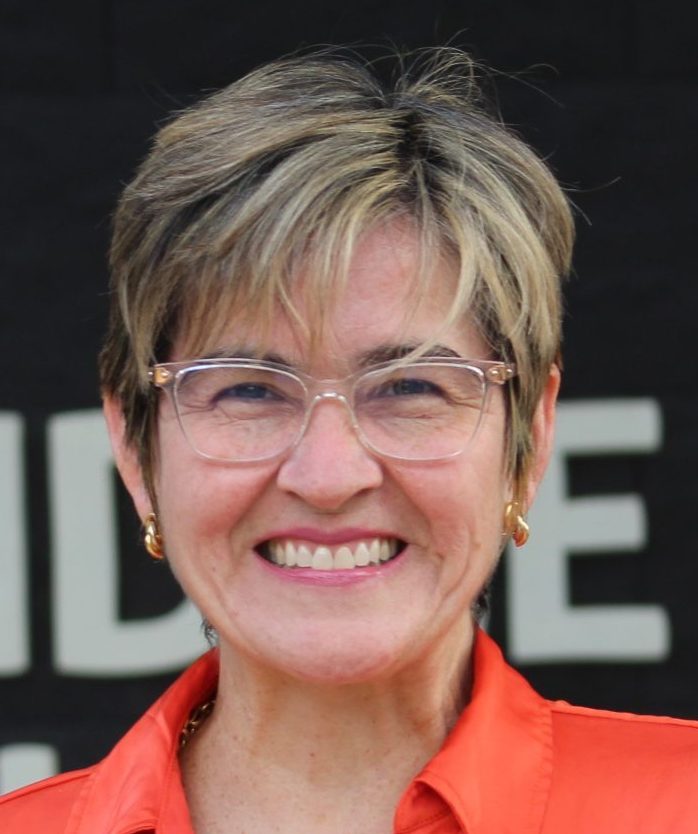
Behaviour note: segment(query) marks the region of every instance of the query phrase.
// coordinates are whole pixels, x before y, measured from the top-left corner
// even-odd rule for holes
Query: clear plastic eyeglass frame
[[[188,444],[197,455],[203,458],[225,463],[254,463],[277,458],[287,453],[300,443],[306,431],[315,407],[322,402],[335,402],[347,408],[352,427],[358,439],[371,453],[384,458],[417,462],[425,462],[443,460],[458,456],[468,447],[478,432],[492,386],[503,386],[517,375],[516,365],[496,360],[466,360],[459,357],[421,357],[405,362],[400,360],[374,365],[341,379],[317,379],[307,374],[273,362],[243,358],[204,359],[154,364],[148,369],[148,381],[154,387],[163,390],[169,395],[181,429]],[[358,387],[368,379],[384,372],[393,370],[401,372],[432,368],[461,368],[478,376],[482,386],[480,408],[474,429],[462,447],[444,454],[399,454],[380,449],[367,437],[356,414],[354,394]],[[303,393],[304,410],[302,419],[284,444],[270,453],[244,457],[213,455],[199,449],[187,430],[178,392],[183,381],[191,374],[209,368],[272,372],[299,386]]]

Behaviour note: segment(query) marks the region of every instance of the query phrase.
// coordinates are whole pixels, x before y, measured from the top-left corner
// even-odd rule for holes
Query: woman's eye
[[[423,396],[428,395],[435,396],[439,396],[441,392],[438,386],[427,380],[415,378],[407,378],[393,380],[386,384],[381,392],[381,396]]]
[[[279,399],[279,395],[266,385],[253,383],[242,383],[235,385],[226,387],[217,392],[215,399],[218,400],[233,399],[242,400],[270,400]]]

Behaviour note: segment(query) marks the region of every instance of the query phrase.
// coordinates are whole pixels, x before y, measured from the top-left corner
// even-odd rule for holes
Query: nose
[[[355,496],[380,486],[383,480],[383,464],[363,446],[352,423],[351,412],[345,399],[338,395],[319,395],[313,403],[303,435],[288,456],[283,460],[277,475],[277,483],[280,488],[299,497],[309,505],[326,512],[338,512]]]

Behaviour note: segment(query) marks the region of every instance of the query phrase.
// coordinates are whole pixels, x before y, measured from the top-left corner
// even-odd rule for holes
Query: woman
[[[271,63],[182,114],[163,129],[117,210],[111,258],[115,302],[101,363],[106,417],[117,465],[143,523],[146,548],[168,564],[215,634],[217,648],[193,665],[99,765],[16,792],[0,806],[1,831],[79,834],[317,832],[464,832],[695,832],[698,724],[585,710],[541,699],[506,663],[476,622],[488,582],[509,537],[521,546],[529,535],[525,517],[549,458],[559,377],[560,283],[569,266],[573,227],[567,202],[545,164],[482,109],[467,57],[444,50],[388,88],[357,62],[326,54]]]

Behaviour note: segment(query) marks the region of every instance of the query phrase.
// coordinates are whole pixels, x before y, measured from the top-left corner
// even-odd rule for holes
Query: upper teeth
[[[289,540],[274,540],[269,543],[269,553],[272,563],[286,567],[299,567],[317,570],[346,570],[386,561],[396,554],[398,547],[397,539],[386,539],[376,538],[371,540],[364,540],[331,548],[325,545],[300,544]]]

